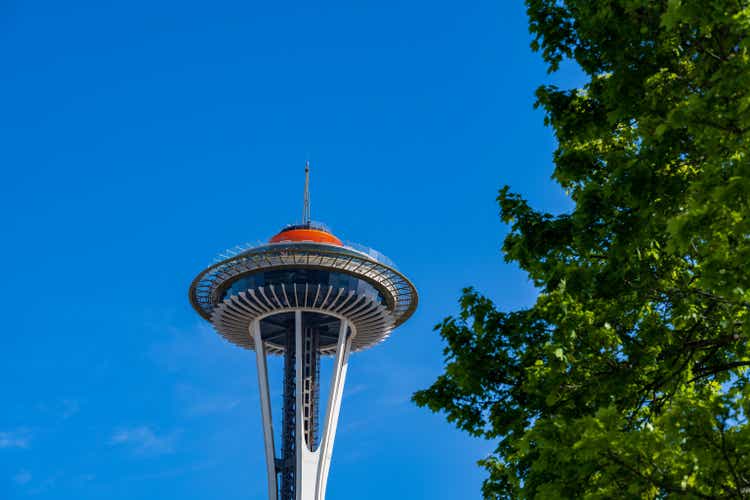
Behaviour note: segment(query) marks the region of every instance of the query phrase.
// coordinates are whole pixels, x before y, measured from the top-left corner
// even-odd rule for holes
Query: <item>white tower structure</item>
[[[306,165],[305,193],[302,224],[287,226],[266,244],[239,250],[201,272],[190,286],[189,298],[197,312],[212,323],[217,332],[236,345],[255,350],[266,456],[269,500],[324,500],[334,441],[350,353],[366,349],[386,339],[392,330],[407,320],[417,307],[418,295],[414,285],[382,254],[359,245],[345,244],[323,225],[310,221],[309,196],[309,165]],[[280,447],[276,447],[267,366],[268,355],[282,355],[284,368]],[[334,356],[326,414],[319,420],[320,356]]]

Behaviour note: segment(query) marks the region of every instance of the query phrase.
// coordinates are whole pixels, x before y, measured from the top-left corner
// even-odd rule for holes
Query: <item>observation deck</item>
[[[321,223],[311,223],[287,226],[266,243],[242,251],[211,266],[197,276],[190,287],[189,298],[197,312],[212,323],[216,330],[229,341],[244,348],[255,349],[255,343],[248,330],[253,321],[260,320],[261,335],[268,353],[283,354],[286,349],[285,333],[291,326],[295,309],[317,314],[310,317],[320,332],[319,350],[321,354],[335,354],[338,331],[334,323],[341,319],[349,320],[353,328],[352,351],[359,351],[368,348],[386,339],[392,330],[408,319],[417,307],[418,299],[416,288],[385,256],[369,248],[343,242]]]

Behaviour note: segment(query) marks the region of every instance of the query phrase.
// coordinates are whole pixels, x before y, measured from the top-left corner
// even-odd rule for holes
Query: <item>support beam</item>
[[[304,424],[305,419],[304,410],[304,351],[303,324],[303,313],[300,309],[295,314],[295,347],[296,369],[296,433],[295,437],[296,443],[296,483],[295,487],[296,493],[296,500],[315,500],[316,480],[318,465],[318,458],[316,453],[311,452],[306,442]]]
[[[324,500],[331,460],[343,393],[352,341],[352,337],[349,333],[350,325],[348,321],[341,321],[334,364],[330,391],[320,446],[318,452],[320,456],[320,461],[318,473],[316,499]]]
[[[266,459],[267,463],[267,473],[269,500],[278,500],[275,458],[275,449],[273,431],[273,426],[271,408],[265,345],[261,337],[260,328],[260,323],[256,320],[251,323],[250,327],[255,346],[257,370],[263,427]]]

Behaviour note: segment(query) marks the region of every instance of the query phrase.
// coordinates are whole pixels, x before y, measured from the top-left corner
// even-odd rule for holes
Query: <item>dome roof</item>
[[[285,228],[269,240],[270,243],[293,242],[310,242],[328,244],[338,246],[343,246],[341,240],[324,228],[309,224],[304,225],[290,226]]]

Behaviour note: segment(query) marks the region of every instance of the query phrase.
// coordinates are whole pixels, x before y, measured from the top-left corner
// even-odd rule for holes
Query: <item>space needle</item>
[[[230,342],[255,351],[265,449],[269,500],[324,500],[334,441],[350,353],[367,349],[385,340],[394,329],[406,321],[415,311],[418,301],[417,289],[385,256],[371,249],[342,241],[323,225],[310,221],[309,162],[305,168],[305,183],[302,223],[285,227],[265,244],[239,249],[201,272],[190,285],[189,296],[193,308]],[[280,441],[277,449],[267,366],[269,354],[283,356],[283,386]],[[320,360],[323,355],[334,357],[325,413],[320,421]]]

